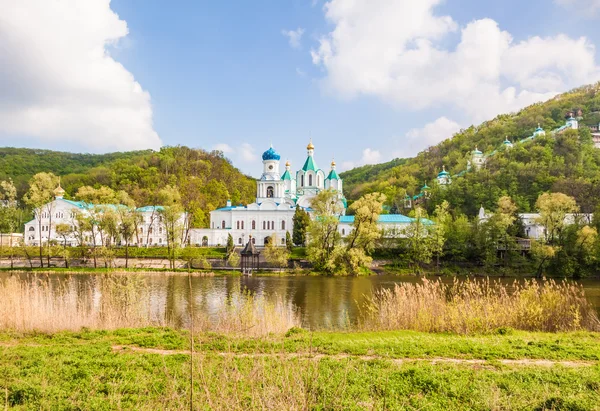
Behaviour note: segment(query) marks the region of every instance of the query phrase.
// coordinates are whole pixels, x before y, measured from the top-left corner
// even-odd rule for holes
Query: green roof
[[[290,180],[292,179],[289,170],[286,170],[283,175],[282,174],[281,180]]]
[[[327,180],[338,180],[340,179],[335,169],[332,169],[326,179]]]
[[[308,156],[306,160],[302,169],[304,171],[317,171],[317,168],[312,156]]]

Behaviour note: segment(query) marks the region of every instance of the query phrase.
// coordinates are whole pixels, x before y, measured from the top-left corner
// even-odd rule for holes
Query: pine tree
[[[292,236],[293,244],[297,246],[304,246],[306,243],[306,232],[308,227],[310,223],[310,218],[307,212],[297,206],[293,219],[293,232]]]
[[[293,247],[292,238],[289,231],[287,231],[286,234],[285,243],[286,241],[286,247],[289,253],[290,251],[290,254],[293,250]]]

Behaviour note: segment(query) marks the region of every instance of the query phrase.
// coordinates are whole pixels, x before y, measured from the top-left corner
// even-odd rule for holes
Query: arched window
[[[159,226],[159,234],[162,234],[162,230],[163,231],[161,226],[160,228]]]
[[[252,244],[255,244],[256,243],[256,239],[254,238],[252,238]]]
[[[266,224],[264,220],[262,226],[264,227],[262,227],[264,231],[266,227]]]
[[[240,221],[237,221],[236,223],[236,227],[239,231],[240,227]]]
[[[255,230],[256,228],[256,222],[254,219],[251,224],[252,230]]]
[[[308,185],[309,187],[312,186],[312,175],[309,175],[308,180]]]
[[[274,190],[272,186],[268,186],[267,189],[267,198],[273,198],[274,196]]]
[[[275,226],[274,221],[271,221],[271,230],[275,230]]]
[[[153,233],[153,227],[149,227],[148,233],[151,234]]]
[[[225,229],[225,220],[223,220],[222,223],[222,229]]]
[[[159,238],[158,242],[161,243],[162,243],[162,238]]]
[[[208,238],[207,236],[203,236],[202,241],[202,245],[203,247],[207,247],[208,245]]]
[[[265,246],[268,245],[271,239],[268,235],[267,237],[265,237],[263,241],[264,241],[264,244]]]
[[[281,225],[281,229],[284,230],[285,230],[285,222],[286,221],[282,220]]]
[[[301,186],[304,187],[304,175],[302,175],[301,178]]]
[[[140,231],[139,229],[141,235],[142,233],[143,235],[143,227],[140,227]]]
[[[320,179],[318,175],[317,174],[316,183],[317,181],[317,186],[321,185],[320,184]]]
[[[285,245],[285,240],[283,237],[281,240],[281,244],[284,245]]]
[[[345,234],[345,229],[342,229],[342,236],[346,235]]]
[[[242,240],[241,236],[238,240],[238,242],[241,246],[242,244]]]
[[[241,228],[243,231],[244,227],[244,221],[241,221]]]
[[[28,231],[35,231],[35,228],[32,226],[31,226]]]

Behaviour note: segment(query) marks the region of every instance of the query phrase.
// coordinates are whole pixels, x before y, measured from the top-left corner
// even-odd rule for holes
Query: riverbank
[[[597,399],[600,394],[600,333],[585,332],[563,333],[541,333],[506,330],[494,334],[465,336],[404,331],[359,333],[315,332],[293,329],[285,335],[251,338],[204,333],[195,335],[192,383],[190,383],[190,340],[188,331],[165,328],[145,328],[99,331],[18,334],[7,332],[0,333],[0,397],[8,405],[20,409],[189,409],[191,385],[195,409],[397,409],[401,408],[452,409],[598,409]]]

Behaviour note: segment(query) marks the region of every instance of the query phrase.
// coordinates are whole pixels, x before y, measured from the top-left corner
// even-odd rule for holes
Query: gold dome
[[[60,182],[60,178],[59,177],[59,182],[58,186],[54,191],[55,196],[60,197],[64,196],[65,192],[65,191],[61,186]]]
[[[336,164],[335,160],[332,160],[331,165],[333,167],[337,166],[336,165]]]
[[[291,165],[291,164],[288,159],[285,164],[286,167],[290,167]]]
[[[314,150],[314,146],[312,142],[312,139],[310,139],[310,141],[308,145],[307,144],[307,149],[310,150]]]

